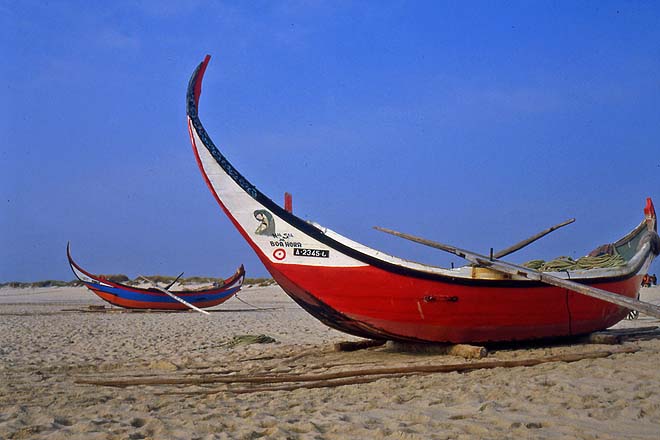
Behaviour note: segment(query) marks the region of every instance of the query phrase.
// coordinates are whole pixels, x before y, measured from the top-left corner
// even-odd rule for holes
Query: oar
[[[628,309],[639,311],[660,319],[660,307],[652,304],[607,291],[560,278],[538,271],[485,256],[477,253],[411,235],[380,227],[374,227],[378,230],[402,238],[451,253],[467,260],[474,264],[507,274],[518,276],[563,288],[621,306]],[[647,242],[644,246],[650,246]]]
[[[165,290],[169,290],[182,276],[185,273],[183,272],[177,276],[174,281],[172,281],[169,285],[165,287]]]
[[[209,315],[210,313],[195,306],[189,303],[183,299],[165,289],[158,286],[146,277],[139,275],[139,279],[140,278],[154,285],[155,289],[171,297],[177,301],[185,305],[190,308],[203,314]]]
[[[505,249],[497,252],[492,256],[495,258],[501,258],[514,252],[528,245],[550,233],[562,227],[575,222],[575,217],[565,221],[540,232],[528,238]]]

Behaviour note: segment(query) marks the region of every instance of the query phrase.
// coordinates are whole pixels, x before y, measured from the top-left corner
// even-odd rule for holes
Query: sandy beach
[[[351,352],[334,352],[333,343],[356,339],[323,326],[290,300],[277,286],[246,288],[235,298],[217,308],[208,317],[194,312],[164,313],[89,312],[89,306],[105,304],[85,288],[0,289],[0,439],[254,439],[259,438],[324,439],[365,438],[417,439],[505,439],[512,438],[585,439],[659,439],[660,433],[660,332],[650,332],[646,337],[626,338],[621,345],[585,344],[574,341],[493,348],[485,359],[466,359],[449,355],[401,353],[384,346]],[[290,385],[298,383],[227,383],[208,379],[235,377],[271,377],[295,374],[315,375],[386,367],[451,364],[532,358],[626,348],[638,351],[573,362],[549,362],[537,366],[412,375],[401,377],[370,376],[367,383],[285,391],[263,391],[264,387]],[[620,322],[617,328],[658,326],[659,320],[641,315],[639,319]],[[153,381],[149,384],[119,387],[85,383],[104,380],[117,381]],[[642,299],[660,305],[660,287],[642,289]],[[276,342],[241,344],[240,335],[266,335]]]

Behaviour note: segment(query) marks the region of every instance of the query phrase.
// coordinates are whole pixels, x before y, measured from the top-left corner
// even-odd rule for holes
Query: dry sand
[[[623,346],[639,347],[639,352],[570,363],[548,363],[532,367],[504,368],[380,379],[369,383],[328,388],[235,394],[226,390],[251,387],[245,384],[153,385],[121,388],[75,383],[83,379],[210,377],[211,372],[247,374],[304,372],[308,373],[388,366],[474,362],[451,356],[391,353],[382,347],[346,353],[332,352],[334,342],[355,339],[324,327],[285,296],[278,286],[246,288],[240,295],[243,300],[268,310],[254,310],[234,298],[209,316],[193,313],[94,313],[64,310],[104,304],[85,288],[0,289],[0,439],[252,439],[261,438],[342,439],[346,438],[437,439],[511,438],[660,439],[660,331],[650,338],[629,340]],[[607,349],[613,346],[570,343],[521,346],[492,350],[487,359],[515,359]],[[231,346],[232,337],[245,334],[264,334],[276,339],[276,343]],[[642,315],[638,320],[621,322],[618,327],[660,325],[660,321]],[[660,288],[643,289],[642,298],[660,305]]]

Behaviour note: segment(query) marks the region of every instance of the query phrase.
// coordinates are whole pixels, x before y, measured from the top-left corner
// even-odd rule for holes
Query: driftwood
[[[620,344],[622,339],[621,336],[615,334],[601,333],[592,333],[578,339],[579,342],[589,344],[600,344],[613,345]]]
[[[257,388],[213,389],[207,389],[192,391],[183,391],[177,390],[158,392],[154,394],[158,395],[210,395],[222,393],[243,394],[262,392],[279,391],[293,391],[299,389],[306,389],[325,388],[370,383],[382,379],[394,378],[413,375],[410,373],[395,376],[391,375],[345,378],[347,379],[327,380],[305,383],[297,383],[292,385],[262,386]],[[428,373],[419,373],[422,374],[430,374]]]
[[[622,353],[634,353],[640,349],[636,347],[623,347],[614,349],[557,355],[544,357],[512,360],[497,360],[482,362],[475,362],[456,364],[434,365],[416,365],[404,367],[386,367],[345,371],[312,375],[300,374],[258,375],[236,375],[216,377],[183,378],[175,377],[158,377],[138,379],[116,379],[112,380],[104,379],[78,379],[74,383],[116,387],[123,387],[141,385],[200,385],[216,383],[222,383],[226,384],[237,383],[267,384],[301,382],[317,382],[331,380],[369,376],[396,377],[403,375],[451,372],[464,372],[482,369],[524,367],[553,362],[573,362],[585,359],[601,358]]]
[[[465,344],[427,344],[392,341],[388,341],[387,348],[393,351],[400,352],[428,354],[441,354],[462,357],[468,359],[482,359],[488,355],[488,350],[484,347]]]
[[[660,327],[656,326],[647,326],[643,327],[615,329],[609,329],[604,332],[623,336],[634,336],[647,333],[652,333],[660,329]]]
[[[574,362],[579,360],[601,358],[620,353],[634,353],[640,349],[634,347],[621,349],[553,356],[537,359],[527,359],[512,361],[497,361],[439,366],[425,366],[430,368],[400,368],[398,373],[384,374],[379,374],[368,376],[364,375],[365,371],[360,369],[360,373],[343,379],[332,380],[328,379],[315,381],[307,383],[295,383],[290,385],[263,386],[252,388],[222,389],[191,391],[176,391],[164,392],[158,394],[177,394],[190,395],[227,393],[238,394],[278,391],[293,391],[299,389],[325,388],[368,383],[383,379],[399,378],[415,375],[426,375],[438,372],[465,372],[480,369],[507,368],[536,365],[551,362]],[[441,371],[432,367],[445,367]]]
[[[579,342],[590,344],[611,344],[609,345],[619,344],[624,340],[628,340],[632,338],[636,338],[648,336],[660,336],[655,334],[659,331],[657,326],[647,326],[649,327],[644,327],[621,329],[610,329],[589,334],[578,339]]]
[[[341,352],[350,352],[384,345],[387,342],[384,340],[376,340],[364,339],[366,340],[354,341],[344,341],[333,344],[334,351]]]
[[[227,389],[221,390],[205,390],[202,392],[209,394],[214,394],[222,392],[229,392],[233,394],[244,394],[260,392],[281,391],[291,391],[299,389],[309,389],[335,387],[360,384],[373,382],[382,379],[386,379],[413,375],[415,373],[404,373],[397,375],[369,376],[367,377],[352,377],[344,379],[330,380],[325,380],[306,383],[299,383],[291,385],[271,386],[264,386],[256,388]]]

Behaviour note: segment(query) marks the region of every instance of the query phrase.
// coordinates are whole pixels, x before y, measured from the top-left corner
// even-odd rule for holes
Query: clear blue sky
[[[377,224],[478,251],[505,247],[561,220],[576,216],[577,222],[510,258],[514,261],[562,255],[581,256],[599,244],[617,239],[641,221],[645,197],[652,196],[660,208],[660,2],[409,2],[285,1],[227,2],[146,0],[134,2],[0,1],[0,140],[0,280],[72,279],[64,252],[70,239],[74,256],[90,272],[227,276],[242,262],[251,277],[267,273],[222,213],[202,181],[189,144],[185,118],[185,91],[190,74],[206,53],[213,55],[205,80],[199,114],[209,133],[238,169],[261,190],[279,202],[285,190],[294,193],[294,211],[363,243],[408,258],[443,265],[458,260],[370,229]]]

